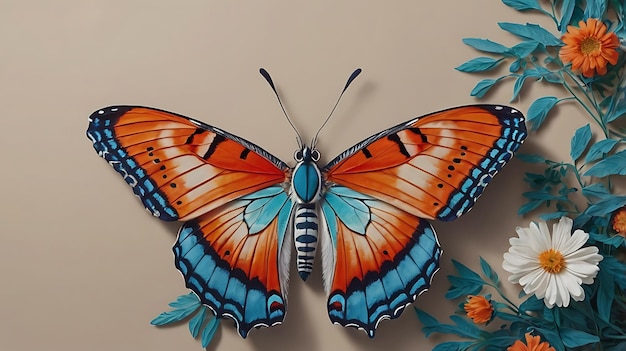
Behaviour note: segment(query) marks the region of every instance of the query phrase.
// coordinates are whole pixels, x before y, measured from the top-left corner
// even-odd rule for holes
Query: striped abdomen
[[[297,254],[297,266],[299,275],[303,280],[307,279],[313,267],[313,263],[318,242],[318,217],[316,211],[316,207],[314,203],[302,203],[297,205],[294,221],[294,241]]]

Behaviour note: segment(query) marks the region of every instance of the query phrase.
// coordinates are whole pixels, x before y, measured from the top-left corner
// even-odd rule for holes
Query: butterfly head
[[[317,162],[320,158],[320,154],[318,150],[314,148],[306,146],[305,146],[298,150],[294,153],[294,157],[295,161],[299,163],[302,162],[306,163],[313,162]]]

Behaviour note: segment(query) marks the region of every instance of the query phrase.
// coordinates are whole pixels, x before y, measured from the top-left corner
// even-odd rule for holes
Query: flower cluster
[[[614,350],[626,350],[626,196],[622,195],[626,168],[626,53],[626,4],[621,0],[501,0],[504,4],[521,12],[538,12],[549,17],[555,25],[553,31],[534,24],[499,23],[500,28],[520,38],[522,42],[510,47],[486,39],[466,38],[463,43],[489,55],[472,59],[457,67],[459,71],[469,73],[486,73],[509,62],[508,74],[480,80],[470,94],[481,99],[502,80],[513,79],[513,100],[517,99],[525,83],[533,80],[562,88],[563,97],[545,96],[537,98],[528,109],[527,120],[531,130],[538,130],[548,117],[554,118],[556,104],[574,102],[591,122],[578,128],[571,139],[569,161],[552,161],[540,155],[521,154],[517,157],[543,172],[524,174],[530,190],[522,194],[528,201],[517,211],[521,216],[530,213],[542,219],[524,228],[516,228],[517,236],[510,239],[510,248],[503,256],[502,268],[509,274],[508,281],[521,287],[518,298],[510,298],[504,293],[498,275],[484,259],[480,258],[480,272],[476,272],[461,263],[452,261],[459,275],[449,277],[451,285],[446,298],[462,300],[458,313],[450,317],[454,324],[443,324],[424,311],[416,309],[426,337],[433,333],[454,334],[466,340],[441,343],[434,350]],[[494,321],[502,322],[500,329],[482,327]],[[552,231],[545,221],[555,221]],[[493,298],[486,290],[497,293]]]

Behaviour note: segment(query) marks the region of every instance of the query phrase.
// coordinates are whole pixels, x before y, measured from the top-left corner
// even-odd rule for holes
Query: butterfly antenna
[[[266,80],[272,89],[276,96],[280,106],[288,122],[296,133],[296,138],[298,145],[301,150],[302,146],[303,148],[302,139],[298,131],[295,126],[292,122],[286,111],[282,102],[269,73],[263,68],[260,68],[260,73]]]
[[[318,139],[319,134],[324,127],[327,123],[337,107],[343,95],[354,79],[356,79],[358,75],[362,72],[362,68],[357,68],[350,76],[347,81],[336,102],[330,113],[315,135],[311,144],[312,149],[316,146]]]

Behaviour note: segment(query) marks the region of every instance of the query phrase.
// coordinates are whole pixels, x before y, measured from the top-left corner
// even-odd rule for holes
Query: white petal
[[[568,282],[567,280],[567,276],[563,274],[559,274],[554,276],[555,284],[558,297],[556,302],[557,306],[561,307],[568,307],[570,300],[570,296],[569,291],[567,287]]]
[[[566,217],[561,217],[558,223],[553,224],[552,243],[551,247],[560,252],[564,253],[564,247],[566,247],[570,239],[571,235],[571,231],[573,222],[570,218]]]
[[[566,262],[578,262],[583,261],[592,264],[598,264],[603,258],[603,256],[598,254],[598,248],[594,246],[588,246],[564,256]]]
[[[566,266],[566,270],[577,276],[582,278],[590,276],[595,276],[599,270],[598,266],[584,262],[580,262],[576,261],[577,262],[568,262]]]
[[[548,228],[545,222],[540,222],[538,223],[532,222],[529,229],[533,235],[530,239],[527,244],[531,246],[538,253],[548,250],[551,246],[550,237],[550,233]]]
[[[587,241],[589,237],[589,234],[581,230],[576,230],[571,237],[572,238],[566,242],[559,250],[563,255],[568,255],[574,252],[582,247]]]
[[[546,306],[550,308],[554,306],[557,301],[558,294],[556,286],[556,282],[554,280],[554,275],[550,274],[549,273],[548,278],[549,280],[545,291],[544,302]]]

